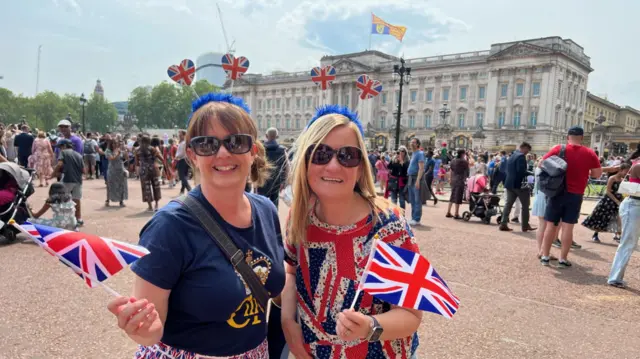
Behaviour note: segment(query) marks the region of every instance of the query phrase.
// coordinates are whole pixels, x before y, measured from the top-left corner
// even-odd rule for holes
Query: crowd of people
[[[74,132],[70,120],[64,119],[58,123],[57,130],[46,132],[36,129],[32,130],[27,124],[0,125],[0,161],[10,161],[35,171],[38,187],[49,187],[49,198],[41,209],[33,212],[32,222],[44,223],[66,229],[75,230],[84,224],[81,207],[83,182],[102,178],[106,183],[105,206],[115,203],[124,208],[128,199],[128,179],[133,178],[139,180],[142,194],[142,200],[148,204],[148,211],[158,211],[161,197],[161,184],[173,188],[179,180],[181,187],[181,194],[191,190],[189,179],[193,177],[186,159],[185,131],[179,131],[177,135],[167,138],[141,133],[135,135],[116,133]],[[41,218],[50,208],[53,213],[51,218]]]
[[[626,232],[626,238],[638,237],[638,232],[632,224],[623,225],[621,207],[624,198],[617,189],[630,172],[633,165],[640,163],[640,147],[626,158],[620,156],[598,157],[596,151],[582,144],[584,133],[582,127],[574,126],[567,132],[567,144],[555,146],[541,158],[531,152],[532,146],[524,141],[516,151],[492,153],[459,149],[452,152],[444,142],[439,150],[421,147],[419,139],[413,138],[410,144],[411,152],[401,145],[394,155],[374,151],[368,156],[383,194],[404,209],[407,201],[411,206],[411,226],[420,225],[423,204],[432,196],[444,194],[441,185],[448,183],[450,190],[447,218],[464,219],[460,214],[460,207],[463,203],[472,201],[472,194],[496,194],[499,188],[503,188],[502,200],[504,204],[498,229],[502,231],[512,231],[508,223],[520,223],[522,232],[535,231],[538,243],[538,258],[545,267],[552,261],[558,261],[558,267],[571,267],[571,262],[567,259],[570,249],[582,248],[573,239],[574,226],[579,222],[584,194],[589,180],[605,178],[606,189],[593,210],[580,224],[593,231],[592,242],[600,243],[599,233],[614,233],[613,239],[625,250],[634,243],[633,239],[626,241],[623,247],[621,239]],[[544,169],[545,159],[561,156],[566,163],[565,188],[559,195],[548,196],[540,189],[540,176]],[[625,261],[613,263],[609,285],[624,286],[621,278],[613,274],[615,268],[626,267],[627,257]],[[560,248],[559,258],[550,255],[551,246]],[[532,226],[530,216],[537,217],[537,228]],[[640,217],[636,216],[626,223],[640,222]],[[629,204],[636,197],[630,196]]]

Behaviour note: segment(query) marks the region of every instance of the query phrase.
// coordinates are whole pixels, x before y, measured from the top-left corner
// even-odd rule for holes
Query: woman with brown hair
[[[247,176],[255,183],[262,183],[269,175],[269,166],[265,158],[259,156],[256,142],[257,130],[244,102],[227,94],[208,94],[195,101],[186,134],[188,160],[201,172],[201,183],[178,201],[172,201],[157,212],[141,231],[140,244],[151,252],[131,266],[135,276],[132,296],[115,298],[107,307],[118,319],[118,326],[140,346],[135,358],[191,358],[202,357],[268,359],[266,307],[259,302],[277,297],[284,286],[284,259],[280,225],[276,208],[267,198],[244,191]],[[238,249],[231,258],[218,243],[228,238]],[[256,280],[247,284],[240,272],[247,267]],[[206,229],[204,223],[209,227],[217,224],[221,231],[216,236]]]
[[[139,147],[135,153],[135,166],[137,169],[142,191],[142,200],[148,204],[148,211],[158,211],[158,203],[161,198],[161,191],[159,178],[160,172],[156,160],[163,162],[162,155],[155,147],[151,146],[151,137],[147,134],[143,134],[139,139]],[[152,202],[155,202],[155,209],[152,205]]]
[[[103,154],[108,162],[106,181],[107,189],[107,197],[105,202],[105,206],[110,206],[110,202],[118,202],[121,207],[125,207],[124,201],[128,199],[128,179],[127,177],[128,173],[125,168],[125,164],[128,160],[128,155],[126,149],[121,142],[121,137],[117,136],[114,139],[110,138],[106,140],[106,149]]]

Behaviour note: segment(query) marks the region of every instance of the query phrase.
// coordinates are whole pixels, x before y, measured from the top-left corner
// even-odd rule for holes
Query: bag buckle
[[[231,257],[230,261],[234,267],[237,267],[240,262],[244,259],[244,254],[239,248]]]

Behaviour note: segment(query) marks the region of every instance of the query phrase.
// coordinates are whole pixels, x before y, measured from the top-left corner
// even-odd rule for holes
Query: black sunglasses
[[[316,146],[313,145],[308,147],[306,154],[306,159],[307,163],[311,158],[311,163],[318,165],[325,165],[329,163],[335,154],[339,163],[344,167],[350,168],[359,166],[362,161],[363,156],[362,152],[359,148],[351,146],[345,146],[335,150],[329,146],[324,144],[320,144]],[[313,158],[311,156],[313,152]]]
[[[217,154],[222,145],[230,154],[243,154],[248,152],[251,150],[253,143],[253,139],[251,135],[243,134],[233,134],[235,135],[230,135],[222,139],[212,136],[199,136],[195,137],[190,140],[190,146],[197,155],[202,156],[212,156]]]

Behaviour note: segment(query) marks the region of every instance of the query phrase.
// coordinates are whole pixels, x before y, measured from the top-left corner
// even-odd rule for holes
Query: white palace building
[[[593,71],[583,48],[571,40],[557,37],[492,44],[490,50],[420,58],[406,59],[405,66],[411,68],[411,80],[403,88],[401,118],[401,143],[415,135],[426,145],[437,147],[444,141],[451,147],[480,148],[490,150],[515,148],[522,141],[531,142],[534,152],[541,153],[563,140],[569,127],[583,122],[589,72]],[[400,58],[375,51],[366,51],[358,53],[321,57],[321,66],[333,65],[337,71],[337,78],[329,90],[322,92],[311,80],[309,71],[290,73],[280,72],[270,75],[248,74],[234,82],[233,95],[244,97],[252,110],[252,115],[261,131],[273,126],[279,129],[281,141],[286,143],[296,138],[312,115],[316,106],[326,103],[346,105],[359,111],[367,131],[368,143],[374,148],[395,148],[395,129],[399,84],[394,81],[394,65],[400,65]],[[378,96],[361,103],[354,82],[363,73],[383,83],[383,92]],[[443,119],[441,110],[446,107],[449,111]]]

